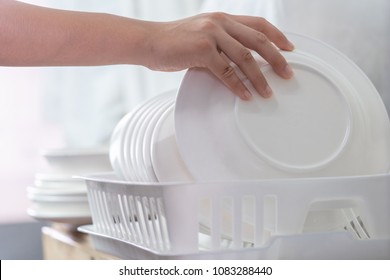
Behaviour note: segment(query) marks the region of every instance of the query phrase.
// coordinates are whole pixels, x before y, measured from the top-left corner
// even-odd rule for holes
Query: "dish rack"
[[[141,183],[119,181],[113,173],[101,173],[83,177],[86,181],[93,225],[83,226],[78,229],[91,235],[95,248],[124,259],[390,259],[390,174],[371,175],[367,176],[289,179],[254,181],[186,183]]]

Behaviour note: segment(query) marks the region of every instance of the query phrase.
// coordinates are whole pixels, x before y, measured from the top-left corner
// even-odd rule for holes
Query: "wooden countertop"
[[[90,238],[87,234],[81,233],[74,228],[70,228],[60,224],[52,224],[54,225],[42,227],[42,235],[43,257],[47,260],[111,260],[118,259],[117,257],[101,252],[95,250],[92,245]]]

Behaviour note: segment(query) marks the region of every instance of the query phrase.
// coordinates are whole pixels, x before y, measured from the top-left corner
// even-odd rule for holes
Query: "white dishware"
[[[149,99],[124,116],[117,125],[114,130],[110,142],[110,150],[109,150],[111,165],[121,179],[130,181],[147,182],[154,182],[158,181],[151,165],[150,146],[152,133],[157,122],[161,116],[174,102],[176,90],[170,90]]]
[[[75,214],[68,213],[68,209],[60,211],[61,212],[56,212],[41,210],[40,207],[32,207],[27,209],[27,214],[31,217],[37,220],[44,221],[59,223],[68,224],[75,226],[83,225],[88,224],[92,222],[92,220],[89,209],[85,209],[82,213],[79,212]]]
[[[35,174],[34,184],[26,189],[30,205],[27,212],[33,218],[46,221],[64,223],[72,225],[80,225],[91,221],[86,185],[84,181],[76,176],[100,172],[109,172],[113,170],[109,154],[108,149],[104,148],[71,148],[51,149],[43,151],[42,154],[48,164],[49,169],[44,173],[39,173]],[[114,163],[118,166],[118,161],[115,157]]]
[[[39,195],[63,197],[64,196],[82,196],[80,195],[86,196],[87,192],[86,191],[86,187],[84,188],[61,187],[55,188],[46,188],[42,187],[30,186],[31,187],[27,187],[27,193],[30,194],[35,195],[35,194]]]
[[[91,221],[91,217],[88,199],[86,192],[80,192],[76,190],[68,190],[64,189],[60,190],[54,188],[48,189],[42,189],[34,187],[27,187],[27,193],[30,203],[30,205],[27,211],[28,215],[38,220],[42,220],[52,222],[56,222],[77,225],[85,224]]]
[[[145,124],[145,129],[143,133],[143,137],[140,137],[140,145],[138,149],[137,148],[138,154],[139,164],[144,171],[145,175],[145,182],[158,182],[158,178],[157,178],[152,164],[150,152],[151,148],[151,140],[152,134],[156,125],[158,121],[161,117],[167,110],[173,106],[174,102],[174,98],[175,97],[171,96],[156,109],[150,116],[147,120]]]
[[[119,178],[124,179],[125,179],[124,171],[122,169],[122,163],[123,165],[122,157],[122,153],[121,146],[122,148],[123,135],[125,126],[127,126],[129,120],[132,118],[133,112],[129,112],[124,116],[122,118],[115,127],[111,135],[110,142],[109,155],[110,163],[113,169],[117,174]]]
[[[86,192],[86,186],[84,182],[79,178],[64,175],[52,174],[37,173],[35,176],[34,185],[35,188],[42,189],[51,189],[55,190],[62,189],[77,189],[81,191]]]
[[[142,176],[139,171],[135,156],[136,150],[136,144],[139,136],[139,131],[142,124],[142,118],[149,113],[156,104],[160,104],[160,102],[166,98],[163,94],[157,96],[152,98],[139,106],[139,107],[135,112],[128,125],[125,129],[122,145],[122,153],[124,161],[125,171],[124,169],[126,179],[132,181],[143,181]]]
[[[71,176],[74,175],[80,175],[88,173],[101,172],[107,172],[112,171],[112,169],[109,157],[108,148],[102,147],[98,147],[96,148],[70,148],[48,149],[41,151],[42,155],[48,163],[49,170],[48,173]]]
[[[159,99],[153,102],[147,103],[144,106],[145,110],[143,112],[139,117],[136,122],[134,128],[133,136],[129,144],[125,146],[129,149],[129,153],[125,154],[129,156],[127,160],[130,162],[132,167],[135,171],[137,181],[147,181],[146,175],[142,165],[140,161],[139,153],[141,148],[141,139],[143,138],[143,134],[145,129],[146,123],[148,119],[156,107],[158,107],[164,99],[160,97]]]
[[[71,195],[67,194],[66,195],[62,194],[60,195],[42,194],[30,192],[29,194],[28,192],[28,198],[32,201],[44,202],[63,203],[80,203],[88,205],[88,199],[86,194],[82,195],[78,194]]]
[[[171,106],[161,117],[158,121],[153,132],[150,149],[151,149],[151,160],[153,168],[159,182],[188,182],[193,180],[181,158],[176,141],[174,125],[174,106]]]
[[[134,110],[130,112],[131,118],[128,119],[127,125],[123,128],[122,137],[120,144],[120,150],[119,148],[121,163],[121,168],[124,176],[126,180],[133,181],[138,181],[136,170],[134,168],[134,164],[131,157],[131,143],[135,141],[135,127],[138,121],[139,117],[146,109],[142,104]]]
[[[286,34],[296,44],[296,50],[292,52],[281,52],[294,70],[294,76],[287,81],[277,76],[266,62],[258,56],[255,57],[263,73],[274,92],[272,98],[266,99],[259,96],[248,81],[240,74],[242,80],[253,95],[251,101],[243,101],[237,97],[209,72],[201,69],[190,69],[186,74],[179,89],[175,106],[175,125],[177,144],[182,158],[192,176],[198,181],[263,179],[305,177],[343,176],[386,173],[390,166],[390,128],[388,116],[380,96],[370,81],[359,68],[343,55],[331,47],[313,39],[295,34]]]
[[[27,214],[35,219],[52,222],[65,223],[69,225],[79,225],[87,223],[91,220],[86,185],[84,180],[65,173],[37,173],[35,176],[34,184],[26,188],[27,194],[30,204]],[[99,165],[95,163],[95,168]],[[74,156],[72,155],[72,161]]]
[[[172,98],[165,98],[153,106],[151,106],[147,112],[140,121],[140,125],[138,131],[138,135],[136,138],[134,146],[132,148],[133,154],[133,158],[139,174],[140,181],[149,182],[153,182],[158,181],[154,174],[153,170],[147,170],[143,157],[143,146],[145,139],[145,135],[148,125],[153,123],[153,119],[157,116],[158,117],[160,110],[164,110],[169,104],[173,102]]]

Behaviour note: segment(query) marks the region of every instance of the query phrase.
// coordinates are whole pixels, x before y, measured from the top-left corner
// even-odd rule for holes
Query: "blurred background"
[[[0,167],[0,259],[21,259],[41,258],[40,231],[41,224],[29,217],[26,211],[30,203],[27,197],[26,188],[34,183],[35,174],[48,172],[48,165],[41,153],[45,150],[64,148],[82,148],[108,147],[110,135],[116,124],[123,115],[146,99],[167,90],[177,88],[183,72],[169,73],[153,72],[143,67],[118,65],[99,67],[54,67],[24,68],[0,67]],[[69,0],[65,1],[45,0],[28,0],[24,2],[55,8],[108,13],[147,20],[162,21],[173,20],[198,13],[201,1],[189,0],[166,0],[162,1],[138,0],[99,1],[93,0]]]
[[[42,224],[29,217],[26,212],[29,204],[26,194],[26,188],[32,184],[36,173],[44,173],[48,167],[41,154],[42,150],[70,147],[81,148],[108,147],[111,132],[121,117],[133,108],[150,97],[165,91],[178,88],[183,72],[171,73],[154,72],[139,66],[120,65],[99,67],[52,67],[24,68],[0,67],[0,134],[0,259],[27,259],[42,258],[40,239],[40,228]],[[384,0],[343,1],[331,0],[177,0],[152,1],[148,0],[122,0],[112,1],[78,0],[59,1],[49,0],[29,0],[24,2],[56,8],[109,13],[141,19],[157,21],[169,21],[208,11],[223,11],[235,14],[255,15],[264,17],[282,30],[302,33],[322,40],[338,49],[354,61],[370,78],[380,93],[388,110],[390,109],[390,80],[387,75],[390,71],[390,1]]]

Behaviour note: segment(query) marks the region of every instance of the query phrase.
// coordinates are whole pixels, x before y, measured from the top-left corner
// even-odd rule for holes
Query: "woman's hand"
[[[203,14],[173,22],[155,24],[147,41],[146,49],[150,54],[144,56],[147,60],[144,64],[152,70],[173,71],[194,67],[200,67],[208,69],[239,97],[246,100],[250,98],[250,94],[235,72],[233,67],[228,63],[231,61],[236,64],[251,82],[258,93],[264,97],[269,97],[272,92],[252,55],[250,50],[254,50],[270,64],[278,75],[286,79],[292,76],[292,70],[277,48],[289,51],[293,50],[293,44],[275,27],[263,18],[244,16],[237,16],[221,13]]]
[[[263,18],[244,16],[237,16],[221,13],[202,14],[176,21],[163,23],[138,20],[107,14],[57,10],[27,4],[22,2],[7,0],[0,0],[0,65],[15,66],[84,66],[122,64],[131,64],[142,65],[154,70],[167,71],[175,71],[195,67],[207,68],[226,84],[234,93],[243,99],[250,99],[250,94],[236,74],[230,62],[235,63],[251,82],[256,90],[264,97],[269,97],[272,92],[252,55],[250,50],[254,50],[270,63],[276,73],[285,79],[291,77],[292,72],[286,61],[277,49],[292,50],[293,46],[281,32]]]

